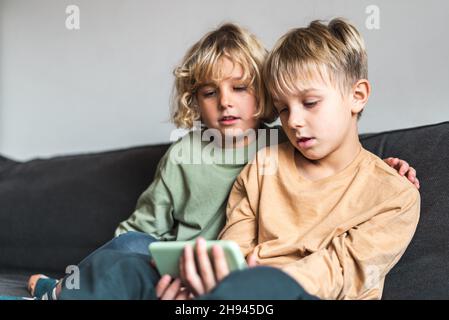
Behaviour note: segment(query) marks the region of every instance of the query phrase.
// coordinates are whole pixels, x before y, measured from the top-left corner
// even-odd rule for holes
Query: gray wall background
[[[155,1],[131,0],[0,0],[0,154],[19,160],[65,154],[96,151],[167,142],[174,127],[168,121],[173,68],[181,59],[187,49],[206,32],[226,21],[240,23],[259,36],[269,50],[279,36],[291,28],[305,25],[313,19],[327,19],[338,16],[346,17],[355,23],[365,38],[367,44],[373,93],[360,123],[360,132],[372,132],[434,123],[449,120],[449,105],[447,96],[449,87],[449,2],[443,0],[395,1],[326,0],[322,1],[278,0],[228,1],[176,0]],[[71,32],[65,28],[66,5],[78,5],[81,12],[81,29]],[[367,17],[365,10],[368,5],[377,5],[380,9],[380,30],[368,30],[365,25]]]

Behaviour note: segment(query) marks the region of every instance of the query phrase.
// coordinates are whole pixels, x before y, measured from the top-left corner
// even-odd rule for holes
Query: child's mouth
[[[311,147],[315,141],[315,138],[311,138],[305,137],[303,138],[299,138],[296,140],[299,148],[304,149]]]
[[[230,125],[234,124],[241,118],[237,117],[231,116],[226,116],[221,118],[220,117],[219,122],[223,125]]]

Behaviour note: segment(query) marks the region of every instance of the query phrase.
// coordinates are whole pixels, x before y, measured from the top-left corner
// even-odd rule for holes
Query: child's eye
[[[216,91],[214,90],[209,90],[211,91],[207,91],[203,92],[203,96],[207,98],[207,97],[211,97],[215,95]]]
[[[247,86],[237,86],[233,88],[235,89],[233,90],[238,91],[245,91],[247,90]]]
[[[318,101],[306,101],[308,102],[304,102],[304,106],[308,108],[311,108],[317,105]]]
[[[284,112],[287,111],[288,113],[288,110],[289,112],[288,107],[282,107],[284,108],[275,109],[278,110],[278,114],[280,115]]]

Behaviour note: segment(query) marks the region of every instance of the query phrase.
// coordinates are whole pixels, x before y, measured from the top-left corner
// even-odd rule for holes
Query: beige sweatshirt
[[[238,243],[245,256],[253,252],[257,255],[258,263],[280,268],[294,278],[310,293],[324,299],[380,299],[386,275],[402,256],[411,240],[418,223],[420,207],[420,195],[413,185],[386,164],[379,158],[363,148],[350,165],[335,175],[316,181],[311,181],[301,177],[294,161],[295,148],[287,142],[264,150],[257,154],[254,162],[246,166],[238,177],[232,189],[227,207],[227,222],[220,235],[220,239],[233,240]],[[263,174],[268,162],[277,164],[277,170]]]

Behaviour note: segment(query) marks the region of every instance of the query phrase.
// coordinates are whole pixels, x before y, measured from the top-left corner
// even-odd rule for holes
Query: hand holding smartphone
[[[173,277],[179,277],[179,261],[185,246],[188,244],[195,248],[195,241],[162,241],[160,242],[154,242],[149,245],[149,249],[158,270],[161,275],[167,274]],[[229,269],[232,273],[232,271],[244,269],[248,267],[244,257],[240,250],[239,246],[235,242],[227,240],[215,240],[206,242],[206,247],[210,257],[211,257],[211,250],[214,245],[218,245],[223,249]]]

